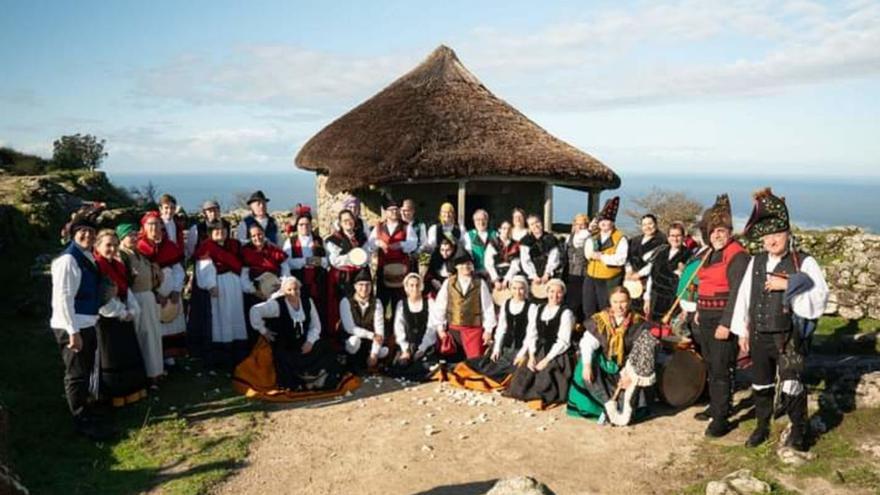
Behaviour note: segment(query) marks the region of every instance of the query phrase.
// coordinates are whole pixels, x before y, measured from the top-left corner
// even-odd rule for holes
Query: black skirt
[[[515,368],[510,385],[505,394],[509,397],[525,401],[541,400],[543,406],[567,402],[569,384],[575,365],[574,351],[570,350],[554,358],[545,369],[537,372],[531,370],[526,366]],[[544,353],[539,353],[536,357],[537,362],[543,359]]]
[[[294,391],[317,390],[332,390],[337,388],[341,381],[344,373],[329,343],[325,340],[318,340],[313,346],[309,353],[303,354],[301,349],[302,343],[293,340],[277,339],[272,344],[273,359],[276,372],[277,387]]]
[[[100,377],[99,392],[102,397],[107,399],[122,398],[144,390],[146,385],[146,377],[144,365],[133,321],[125,321],[115,318],[107,318],[101,317],[97,326],[98,332],[98,348],[100,363]]]

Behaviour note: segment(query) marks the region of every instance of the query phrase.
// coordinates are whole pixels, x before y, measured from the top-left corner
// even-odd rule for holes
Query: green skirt
[[[568,416],[596,419],[604,413],[604,403],[608,401],[616,386],[619,376],[620,368],[616,361],[610,360],[601,352],[594,353],[592,362],[595,368],[594,379],[592,383],[585,383],[582,376],[583,360],[579,360],[574,372],[568,395],[567,406],[567,412]]]

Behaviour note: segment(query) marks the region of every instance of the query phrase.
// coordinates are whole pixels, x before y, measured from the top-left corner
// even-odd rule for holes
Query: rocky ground
[[[472,393],[433,383],[404,388],[390,379],[372,379],[352,396],[326,403],[292,405],[271,413],[263,434],[247,460],[247,467],[219,489],[219,493],[331,493],[392,494],[433,493],[466,494],[486,492],[497,479],[526,474],[544,482],[556,493],[669,493],[689,482],[671,474],[689,472],[696,444],[701,441],[704,424],[691,419],[697,408],[659,417],[628,428],[613,428],[566,416],[563,408],[542,412],[531,411],[521,403],[495,395]]]

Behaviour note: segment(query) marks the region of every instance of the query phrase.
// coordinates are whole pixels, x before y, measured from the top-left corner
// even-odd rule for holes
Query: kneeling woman
[[[430,378],[431,369],[437,364],[438,358],[435,347],[436,341],[436,332],[428,326],[431,301],[423,296],[423,282],[421,276],[416,273],[410,273],[404,278],[403,283],[406,298],[398,302],[394,317],[394,331],[396,343],[400,350],[388,371],[391,376],[405,378],[414,381],[425,381]]]
[[[341,300],[339,304],[341,321],[343,327],[348,336],[345,341],[344,347],[348,357],[349,368],[354,370],[375,369],[379,360],[388,356],[389,348],[385,346],[384,312],[382,304],[372,294],[372,280],[369,270],[363,269],[354,277],[354,294]]]
[[[649,325],[637,314],[630,310],[630,295],[624,287],[615,287],[610,293],[610,307],[593,315],[587,323],[580,345],[581,360],[575,371],[568,399],[568,415],[582,417],[598,417],[600,422],[609,421],[615,425],[622,426],[630,423],[634,410],[647,406],[642,389],[655,383],[654,362],[656,339],[651,335]]]
[[[563,305],[566,287],[562,280],[554,278],[548,281],[548,303],[530,306],[528,314],[528,325],[524,344],[526,348],[528,357],[524,366],[522,358],[517,361],[518,366],[513,374],[506,396],[530,402],[529,406],[538,409],[545,409],[554,405],[565,403],[574,366],[574,357],[570,342],[574,319],[573,312]]]
[[[343,372],[331,347],[326,341],[320,340],[321,324],[314,301],[301,295],[301,283],[295,277],[284,277],[280,291],[267,301],[254,305],[249,312],[249,319],[252,325],[262,336],[248,358],[235,369],[234,388],[246,395],[272,401],[291,401],[335,396],[357,388],[360,382],[355,376]]]
[[[98,390],[100,397],[109,399],[113,406],[120,406],[140,400],[146,396],[146,378],[144,365],[134,324],[140,310],[137,300],[129,288],[130,273],[123,262],[117,257],[118,239],[114,230],[104,229],[97,234],[95,249],[95,260],[99,271],[106,284],[104,304],[99,310],[98,335],[98,348],[100,375]]]
[[[502,305],[494,337],[493,349],[491,355],[465,361],[460,363],[443,378],[453,385],[473,390],[486,392],[505,389],[509,384],[517,363],[525,363],[528,348],[525,344],[531,304],[528,300],[529,285],[524,275],[515,275],[510,282],[512,296]]]

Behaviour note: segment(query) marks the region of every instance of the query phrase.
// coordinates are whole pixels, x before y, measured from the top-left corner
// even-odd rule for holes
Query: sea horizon
[[[674,192],[682,192],[706,206],[712,202],[717,194],[726,193],[730,196],[736,229],[742,226],[752,207],[751,193],[763,187],[772,187],[775,193],[786,197],[794,225],[807,229],[820,229],[842,226],[857,226],[872,232],[880,232],[880,198],[875,195],[880,177],[866,176],[806,176],[800,177],[763,175],[759,176],[744,176],[706,173],[698,174],[641,172],[637,173],[620,173],[621,188],[603,191],[601,201],[616,195],[621,195],[621,212],[618,220],[622,228],[633,231],[634,223],[623,213],[632,206],[632,200],[646,196],[653,188]],[[113,183],[126,189],[141,188],[152,182],[159,194],[167,192],[175,196],[182,207],[189,212],[197,211],[206,199],[216,199],[224,210],[232,208],[237,199],[260,188],[270,199],[269,210],[276,211],[291,209],[297,202],[315,206],[315,191],[314,174],[296,169],[288,171],[250,172],[215,171],[208,175],[190,172],[173,173],[163,172],[149,174],[123,171],[105,171]],[[568,222],[577,213],[586,210],[586,193],[557,187],[554,191],[554,222]],[[421,218],[428,218],[425,212],[418,212]]]

